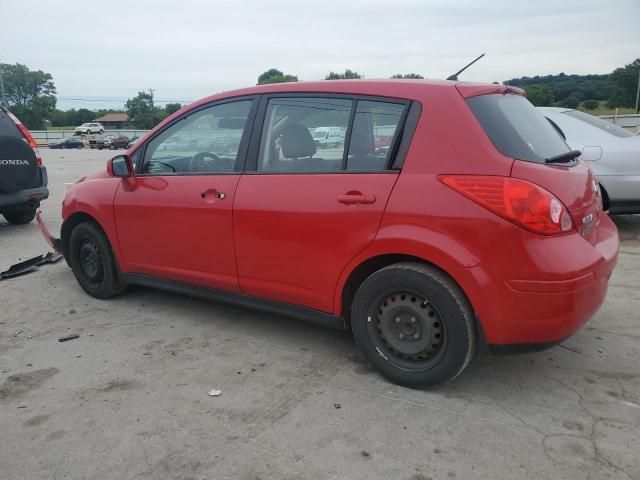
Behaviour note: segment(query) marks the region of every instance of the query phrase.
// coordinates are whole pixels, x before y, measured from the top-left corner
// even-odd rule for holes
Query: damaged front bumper
[[[48,244],[58,253],[63,254],[62,244],[60,238],[53,237],[47,228],[42,219],[41,215],[41,211],[36,212],[36,220],[43,235]]]

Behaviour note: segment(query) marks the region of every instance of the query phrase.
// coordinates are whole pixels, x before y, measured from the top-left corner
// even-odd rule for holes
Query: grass
[[[582,102],[577,109],[596,116],[603,115],[615,115],[617,109],[613,108],[608,108],[606,105],[606,101],[600,101],[599,105],[596,109],[590,110],[584,108],[584,104]],[[636,112],[634,108],[618,108],[618,115],[631,114],[635,114]]]

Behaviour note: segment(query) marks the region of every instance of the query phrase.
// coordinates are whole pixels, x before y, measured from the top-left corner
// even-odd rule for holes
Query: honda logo
[[[30,165],[28,161],[27,160],[13,159],[0,159],[0,166],[28,166]]]

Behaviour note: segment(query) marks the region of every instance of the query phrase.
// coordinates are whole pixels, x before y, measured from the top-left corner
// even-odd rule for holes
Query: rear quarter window
[[[468,105],[488,136],[496,147],[503,155],[520,160],[542,163],[547,159],[570,151],[569,147],[564,140],[542,114],[524,97],[517,95],[492,94],[473,97],[467,100]]]

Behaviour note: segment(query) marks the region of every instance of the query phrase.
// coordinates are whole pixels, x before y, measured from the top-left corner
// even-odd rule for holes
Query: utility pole
[[[6,101],[4,84],[1,69],[0,71],[0,105],[2,105],[6,107],[8,106]]]
[[[636,113],[640,113],[640,107],[639,103],[640,99],[640,71],[639,69],[638,76],[638,82],[636,96],[636,100],[635,105]]]

